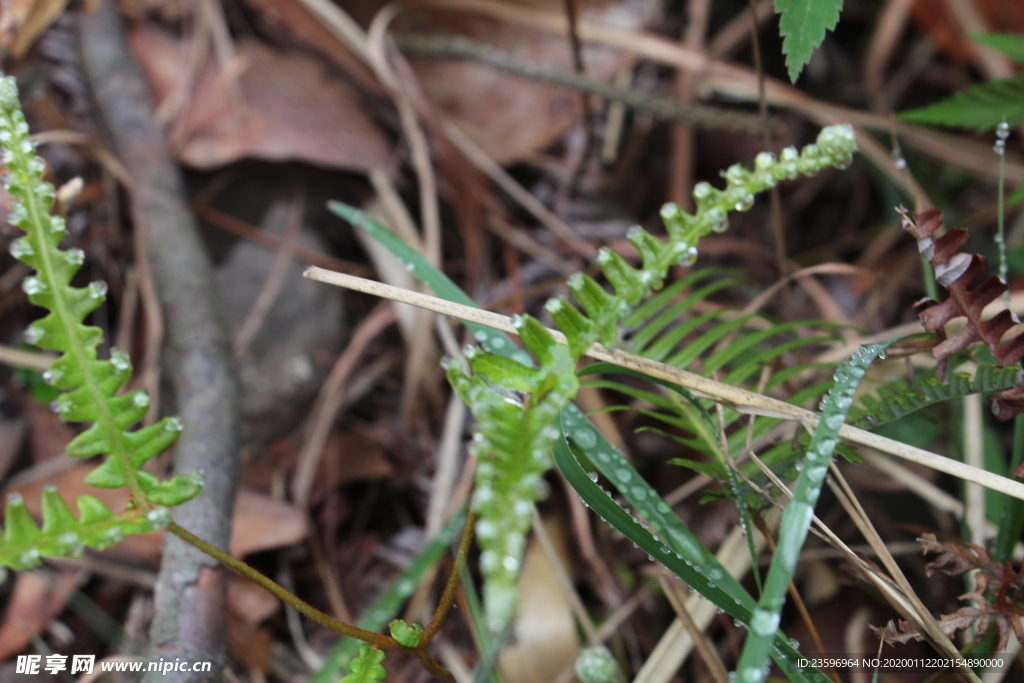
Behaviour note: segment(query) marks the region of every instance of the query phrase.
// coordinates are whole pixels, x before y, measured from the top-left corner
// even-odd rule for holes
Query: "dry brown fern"
[[[920,308],[919,317],[925,329],[936,334],[938,340],[931,353],[941,362],[936,376],[943,377],[948,357],[977,342],[982,342],[988,347],[999,365],[1006,366],[1019,364],[1024,354],[1024,332],[1003,341],[1004,336],[1016,322],[1009,310],[1004,310],[989,320],[982,320],[982,310],[1007,290],[1007,285],[996,275],[987,275],[987,261],[984,256],[959,251],[968,240],[967,230],[952,227],[939,237],[932,237],[942,223],[942,211],[929,209],[909,215],[901,208],[904,229],[917,239],[920,254],[934,266],[936,280],[949,291],[950,296],[942,303],[926,298],[916,303],[915,308]],[[991,394],[992,409],[998,420],[1008,420],[1024,412],[1024,384],[1013,388]],[[948,337],[944,328],[951,320],[962,317],[967,319],[964,329]]]
[[[971,600],[977,604],[961,607],[957,612],[939,617],[938,623],[942,631],[952,638],[955,632],[976,625],[977,639],[982,638],[994,622],[1000,638],[994,652],[1005,652],[1011,630],[1020,641],[1024,643],[1024,625],[1020,622],[1024,612],[1019,606],[1024,595],[1024,574],[1014,569],[1010,562],[1003,563],[992,560],[984,549],[974,544],[939,541],[933,534],[926,534],[919,540],[925,553],[931,552],[938,553],[938,558],[926,565],[926,573],[930,577],[937,573],[955,577],[976,570],[974,575],[975,587],[972,592],[959,596],[960,600]],[[903,643],[913,640],[923,640],[923,636],[911,625],[901,620],[897,623],[891,621],[883,627],[871,627],[877,636],[888,644]]]

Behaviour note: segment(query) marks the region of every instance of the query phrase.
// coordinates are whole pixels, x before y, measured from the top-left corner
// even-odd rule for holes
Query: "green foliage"
[[[838,23],[843,0],[775,0],[774,9],[780,16],[780,35],[784,38],[783,52],[786,56],[786,65],[790,79],[794,83],[805,65],[808,63],[815,49],[823,42],[826,31],[833,31]]]
[[[0,548],[0,582],[6,576],[5,566],[19,571],[40,565],[42,557],[75,557],[80,555],[85,547],[101,550],[120,542],[127,534],[141,534],[164,528],[170,520],[166,509],[130,510],[116,516],[100,501],[92,496],[82,495],[77,498],[78,518],[74,516],[55,488],[48,486],[42,492],[43,527],[39,529],[19,494],[11,494],[8,498],[4,515],[5,527]]]
[[[992,129],[1005,120],[1012,127],[1024,122],[1024,74],[1017,74],[1011,78],[998,80],[976,85],[947,99],[929,106],[899,113],[901,119],[917,123],[972,129],[981,132]]]
[[[18,567],[25,564],[21,559],[33,554],[32,543],[39,554],[52,556],[75,551],[85,545],[99,547],[122,534],[147,532],[167,522],[166,514],[147,515],[154,505],[177,505],[199,493],[203,481],[199,474],[183,475],[163,482],[139,468],[169,446],[183,429],[179,419],[171,417],[135,431],[126,431],[146,414],[150,400],[144,391],[115,395],[131,376],[132,367],[126,355],[114,348],[108,361],[97,360],[97,349],[103,338],[101,329],[84,324],[84,319],[105,300],[106,285],[100,281],[80,288],[69,284],[85,259],[81,249],[60,250],[59,245],[66,232],[63,218],[49,215],[55,196],[53,185],[43,181],[44,163],[37,155],[21,110],[14,78],[0,78],[0,140],[8,173],[3,182],[15,200],[8,221],[26,233],[10,245],[12,255],[37,271],[22,283],[30,301],[50,312],[28,327],[25,339],[38,347],[63,353],[43,375],[45,381],[63,391],[54,402],[55,411],[65,420],[94,423],[67,445],[67,454],[80,459],[102,454],[110,456],[87,476],[86,482],[102,488],[129,487],[133,493],[133,509],[116,517],[90,497],[79,498],[80,519],[76,522],[64,504],[56,505],[55,494],[44,495],[44,528],[36,533],[21,523],[28,518],[19,502],[14,505],[15,522],[8,517],[4,546],[0,547],[0,565]]]
[[[399,619],[395,619],[389,625],[389,630],[392,637],[400,644],[406,647],[419,647],[423,629],[419,624],[409,624],[403,620]]]
[[[839,441],[838,433],[852,404],[854,395],[870,363],[879,356],[884,357],[884,352],[892,341],[862,347],[835,372],[835,383],[822,406],[819,422],[809,445],[803,467],[793,491],[793,499],[787,506],[782,517],[777,544],[758,605],[754,611],[749,625],[750,633],[745,643],[737,670],[737,679],[744,681],[762,681],[765,677],[765,669],[777,637],[781,610],[797,564],[799,554],[808,533],[821,487],[827,474],[832,455]]]
[[[1003,391],[1020,385],[1021,370],[1020,366],[1007,366],[983,365],[978,367],[973,377],[966,373],[955,373],[944,383],[932,376],[926,377],[909,386],[905,378],[891,381],[879,389],[877,397],[865,396],[861,401],[862,407],[851,412],[851,423],[866,429],[872,429],[934,404],[973,394]]]
[[[750,611],[742,606],[756,604],[747,591],[685,525],[660,496],[636,471],[629,462],[601,433],[594,429],[582,412],[570,402],[561,412],[561,427],[585,456],[589,466],[595,468],[646,521],[656,536],[644,530],[590,478],[597,473],[586,473],[567,447],[560,453],[561,438],[555,441],[555,463],[583,499],[598,514],[655,557],[670,555],[665,565],[684,579],[689,578],[693,586],[721,609],[743,623],[750,618]],[[382,225],[354,207],[334,202],[330,209],[384,245],[416,276],[442,298],[468,306],[476,305],[454,282]],[[503,332],[472,322],[466,322],[476,339],[504,357],[522,357],[523,353]],[[791,680],[799,683],[827,681],[816,669],[791,671]],[[780,656],[796,656],[795,646],[780,638]],[[485,661],[491,662],[497,651],[492,646],[482,645]],[[470,611],[474,613],[474,594],[470,583],[466,588]],[[484,643],[490,638],[486,629],[476,629],[477,637]],[[344,640],[338,648],[346,646],[353,641]],[[786,372],[778,372],[774,377],[783,377]],[[637,309],[638,314],[646,308],[645,304]],[[569,459],[559,457],[568,453]]]
[[[489,351],[472,350],[466,355],[475,374],[467,377],[453,360],[446,363],[449,380],[477,417],[474,449],[479,461],[474,504],[481,514],[475,530],[482,549],[481,569],[485,579],[484,599],[488,625],[494,632],[503,629],[514,612],[517,599],[516,584],[533,505],[541,491],[540,478],[550,465],[551,444],[558,434],[553,422],[576,394],[575,362],[597,340],[609,347],[618,343],[620,321],[630,316],[643,298],[662,285],[669,267],[675,263],[691,266],[697,257],[696,244],[702,236],[728,228],[728,211],[751,209],[755,195],[787,179],[848,163],[857,144],[850,126],[831,126],[821,131],[816,142],[799,152],[794,148],[785,148],[778,159],[765,151],[756,157],[753,171],[736,164],[723,173],[728,185],[723,191],[703,182],[694,187],[696,214],[687,214],[674,204],[665,205],[661,213],[669,236],[667,244],[636,226],[627,235],[641,256],[641,268],[635,269],[619,255],[606,248],[599,251],[598,262],[614,290],[610,292],[588,275],[577,273],[567,282],[583,312],[563,298],[550,300],[545,307],[557,327],[566,336],[567,346],[559,345],[546,329],[530,316],[517,317],[515,323],[525,348],[538,362],[493,331],[474,326],[474,335]],[[438,294],[465,303],[466,297],[447,280],[432,274],[424,279]],[[394,251],[417,275],[427,276],[427,269],[408,247],[395,245]],[[334,204],[331,208],[376,234],[386,233],[349,208]],[[597,444],[597,436],[591,433],[589,447]]]
[[[349,673],[341,679],[339,683],[371,683],[375,681],[383,681],[387,673],[382,665],[386,653],[368,644],[362,644],[359,649],[359,654],[351,663]]]
[[[1019,64],[1024,64],[1024,34],[1002,33],[974,33],[969,35],[974,41],[995,49],[1001,52],[1010,59]]]
[[[668,505],[636,472],[623,457],[607,444],[601,445],[603,455],[593,459],[593,463],[630,501],[647,522],[649,529],[641,524],[590,477],[573,452],[565,438],[558,438],[554,445],[554,458],[559,469],[587,505],[630,540],[666,567],[739,624],[749,627],[757,603],[737,579],[697,539],[671,511]],[[780,633],[776,637],[773,656],[795,683],[825,683],[830,680],[816,669],[795,667],[792,663],[800,657],[795,645]],[[572,417],[563,413],[562,429],[576,445],[592,442],[587,430],[594,431],[581,415],[582,424]]]

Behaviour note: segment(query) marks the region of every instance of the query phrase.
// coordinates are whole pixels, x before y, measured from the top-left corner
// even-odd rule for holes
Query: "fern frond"
[[[872,429],[934,404],[977,393],[1001,392],[1021,385],[1022,369],[1018,366],[998,366],[984,365],[978,367],[973,377],[967,373],[955,373],[944,383],[934,377],[924,378],[909,386],[905,379],[896,380],[881,387],[877,397],[864,396],[861,408],[851,412],[851,423],[866,429]]]
[[[146,533],[165,528],[170,520],[168,512],[162,508],[151,509],[147,512],[136,508],[115,515],[96,497],[82,495],[77,498],[78,517],[76,518],[53,486],[46,486],[42,493],[42,529],[37,526],[20,495],[15,493],[8,497],[4,516],[5,526],[0,544],[0,583],[5,577],[5,566],[17,570],[33,568],[41,563],[41,557],[72,557],[80,555],[85,547],[101,550],[122,541],[125,535]]]
[[[592,277],[578,272],[569,278],[568,285],[583,312],[563,298],[552,299],[544,306],[558,329],[566,336],[567,347],[560,344],[531,316],[520,316],[516,323],[526,349],[538,360],[539,368],[525,359],[509,359],[476,350],[467,355],[476,376],[468,377],[452,362],[448,362],[448,378],[477,418],[476,451],[479,459],[475,505],[481,514],[476,530],[483,553],[480,563],[485,580],[485,609],[491,630],[502,630],[515,611],[516,581],[525,544],[523,540],[540,477],[550,465],[551,444],[558,433],[553,420],[577,393],[578,385],[574,370],[576,361],[597,340],[609,347],[618,344],[620,322],[631,315],[642,299],[661,287],[672,264],[692,265],[697,257],[697,243],[701,237],[728,228],[728,211],[752,208],[754,195],[802,173],[811,174],[829,166],[847,164],[857,145],[851,126],[832,126],[821,131],[815,144],[806,146],[802,152],[787,147],[777,159],[767,151],[756,156],[754,171],[737,164],[723,173],[728,185],[722,191],[703,181],[693,189],[697,212],[689,215],[673,204],[666,205],[661,212],[669,237],[666,243],[637,226],[626,235],[641,256],[641,268],[635,269],[619,254],[602,247],[597,260],[613,291],[608,291]],[[495,391],[493,387],[525,393],[522,403]]]
[[[919,251],[934,267],[937,281],[949,291],[950,297],[938,304],[927,299],[917,303],[918,307],[933,303],[918,314],[926,331],[937,333],[938,343],[932,350],[932,355],[940,361],[939,377],[944,373],[947,359],[977,341],[986,344],[998,364],[1006,366],[1020,363],[1024,356],[1024,333],[1012,335],[1003,342],[1003,338],[1015,323],[1013,314],[1006,308],[987,321],[982,317],[984,308],[1007,290],[1008,286],[1000,277],[986,274],[987,261],[983,255],[960,252],[968,238],[967,231],[953,227],[940,237],[933,239],[933,234],[942,224],[942,212],[934,209],[917,212],[910,218],[901,208],[903,227],[917,240]],[[1019,385],[990,395],[993,412],[999,420],[1009,420],[1024,412],[1024,386]],[[947,323],[957,317],[965,317],[967,322],[963,329],[947,338],[945,328]]]
[[[63,352],[43,376],[48,383],[64,391],[53,404],[56,411],[64,420],[94,423],[69,443],[67,453],[79,459],[105,453],[107,460],[88,475],[85,482],[101,488],[128,487],[133,494],[133,504],[143,519],[154,505],[176,505],[198,494],[203,481],[200,474],[182,475],[163,482],[138,468],[171,445],[182,430],[181,420],[171,417],[132,432],[126,430],[145,416],[150,400],[143,390],[115,396],[130,377],[132,369],[127,355],[114,349],[109,360],[97,360],[97,349],[103,338],[102,331],[83,322],[105,299],[106,285],[100,281],[81,288],[70,284],[85,259],[81,249],[60,250],[59,245],[65,234],[64,218],[50,215],[55,193],[53,186],[43,180],[44,163],[37,155],[19,104],[16,82],[10,77],[0,78],[0,140],[7,172],[3,180],[8,191],[15,199],[8,221],[26,234],[11,243],[11,255],[37,271],[22,283],[30,301],[48,310],[48,315],[28,326],[25,339],[41,348]],[[137,513],[124,518],[117,515],[111,525],[125,533],[138,533]],[[86,501],[82,516],[91,520],[93,506]],[[52,512],[67,523],[70,513]],[[45,521],[41,542],[49,543]],[[45,547],[52,551],[60,546],[51,544]]]
[[[385,657],[385,652],[369,644],[362,644],[359,649],[359,654],[351,663],[349,673],[341,679],[339,683],[371,683],[385,680],[386,672],[381,663]]]
[[[480,565],[485,578],[484,593],[488,623],[492,631],[501,631],[515,612],[517,601],[516,582],[526,544],[525,537],[532,520],[532,505],[540,495],[543,475],[552,465],[550,445],[558,433],[554,423],[561,410],[578,391],[573,359],[565,345],[557,344],[549,332],[535,319],[523,316],[515,320],[525,347],[540,361],[540,368],[531,368],[515,360],[481,352],[471,346],[466,356],[475,374],[467,377],[456,363],[448,362],[448,379],[465,403],[472,408],[478,424],[472,447],[478,459],[473,503],[480,516],[475,528],[478,543],[481,548]],[[524,393],[533,404],[528,408],[513,398],[494,390],[494,384]]]

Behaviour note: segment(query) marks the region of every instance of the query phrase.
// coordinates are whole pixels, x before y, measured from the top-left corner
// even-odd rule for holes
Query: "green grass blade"
[[[833,453],[838,443],[838,433],[844,422],[855,392],[869,365],[876,357],[884,356],[884,351],[892,341],[862,347],[835,372],[836,383],[822,406],[821,417],[808,448],[803,469],[794,488],[793,498],[783,513],[777,546],[765,583],[761,598],[750,622],[750,633],[744,646],[737,672],[737,680],[754,682],[763,680],[767,663],[777,637],[780,615],[788,587],[796,568],[797,559],[810,527],[814,510]]]
[[[554,452],[556,465],[581,497],[600,516],[709,600],[740,623],[749,624],[753,616],[754,601],[737,580],[722,567],[714,556],[693,539],[677,545],[672,540],[678,540],[671,534],[657,537],[643,527],[598,486],[592,481],[578,461],[563,437],[555,440]],[[639,498],[638,512],[644,515],[653,528],[657,529],[655,519],[664,520],[669,516],[674,517],[666,503],[629,469],[629,480],[635,480],[638,490],[632,492],[634,500]],[[792,670],[792,680],[801,683],[824,683],[829,680],[816,669],[797,671],[795,666],[784,666],[788,670]],[[782,660],[780,664],[798,659],[799,654],[781,634],[778,634],[776,655]],[[571,419],[567,420],[563,417],[562,428],[571,435],[578,435],[580,427]],[[680,548],[690,551],[690,556],[704,558],[700,563],[687,558]],[[639,487],[645,487],[652,492],[638,496]],[[579,445],[577,438],[573,436],[573,442]]]

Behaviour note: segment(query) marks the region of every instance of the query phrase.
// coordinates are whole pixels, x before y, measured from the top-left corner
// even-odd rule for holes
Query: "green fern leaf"
[[[78,497],[77,504],[80,516],[76,519],[55,488],[47,485],[42,494],[42,529],[37,526],[19,494],[10,494],[5,508],[3,537],[0,546],[0,581],[4,578],[5,568],[21,570],[39,566],[43,557],[57,557],[78,556],[86,547],[101,550],[122,541],[125,535],[146,533],[165,528],[171,519],[165,509],[153,509],[146,512],[134,508],[116,516],[100,501],[92,496],[84,495]]]
[[[969,36],[977,42],[997,50],[1018,64],[1024,64],[1024,35],[1012,33],[973,33]]]
[[[877,397],[866,396],[862,401],[863,407],[851,412],[851,423],[866,429],[872,429],[934,404],[973,394],[1007,390],[1020,385],[1022,373],[1020,366],[1003,366],[984,365],[978,367],[973,377],[966,373],[955,373],[944,383],[933,377],[927,377],[918,381],[912,386],[908,386],[906,380],[895,380],[880,388]]]
[[[418,624],[409,624],[401,619],[396,619],[389,623],[389,630],[392,637],[401,645],[414,648],[419,646],[423,632],[423,628]]]
[[[102,331],[82,321],[105,300],[106,284],[97,281],[83,288],[69,285],[85,259],[81,249],[60,250],[59,245],[66,232],[63,218],[48,214],[54,202],[54,187],[42,179],[44,166],[28,136],[28,128],[21,111],[16,83],[12,77],[0,78],[0,142],[8,172],[3,181],[15,201],[8,220],[27,234],[11,243],[11,254],[38,272],[24,280],[23,287],[31,302],[48,310],[50,314],[28,326],[26,340],[42,348],[64,352],[44,374],[45,381],[65,391],[54,402],[56,411],[64,420],[94,423],[67,446],[68,455],[81,458],[104,454],[111,456],[85,479],[91,485],[108,488],[128,486],[137,504],[148,509],[149,502],[176,505],[198,494],[202,480],[192,474],[163,483],[138,468],[169,446],[183,429],[180,420],[171,417],[134,432],[124,431],[146,415],[150,400],[144,391],[114,396],[131,376],[132,368],[127,355],[115,349],[107,361],[97,360],[97,348],[103,338]]]
[[[32,555],[55,556],[76,552],[83,547],[104,547],[130,533],[146,533],[166,523],[166,512],[158,511],[149,516],[154,505],[176,505],[198,494],[203,483],[200,474],[179,476],[164,482],[138,468],[168,447],[183,429],[180,420],[171,417],[134,432],[126,431],[146,415],[150,401],[144,390],[116,396],[133,371],[126,355],[114,349],[109,360],[97,360],[97,349],[103,338],[102,331],[83,322],[105,299],[106,285],[99,281],[82,288],[69,284],[84,262],[84,253],[79,249],[61,250],[59,246],[66,232],[63,218],[49,214],[56,194],[52,185],[43,181],[44,163],[37,155],[21,110],[14,78],[0,77],[0,142],[7,171],[3,183],[15,200],[8,221],[26,234],[11,243],[11,255],[37,271],[22,283],[30,301],[50,312],[27,328],[25,339],[41,348],[63,352],[43,375],[44,381],[63,391],[53,403],[61,419],[94,423],[67,445],[68,455],[81,458],[104,454],[109,458],[89,474],[85,481],[97,487],[129,487],[132,493],[134,509],[116,516],[91,497],[78,498],[80,516],[77,522],[53,490],[43,493],[44,529],[37,529],[19,499],[8,505],[7,529],[0,550],[0,566],[29,566]]]
[[[809,62],[814,50],[823,42],[826,31],[833,31],[838,23],[842,6],[842,0],[775,0],[774,9],[780,16],[780,34],[783,38],[783,52],[786,56],[786,65],[790,79],[794,83],[805,65]]]
[[[1004,120],[1012,127],[1024,122],[1024,72],[1008,79],[1002,79],[976,85],[945,100],[929,106],[901,112],[898,116],[905,121],[958,128],[972,129],[980,132],[992,129]]]
[[[385,680],[386,672],[382,664],[386,653],[368,644],[362,644],[359,649],[359,654],[351,663],[349,673],[341,679],[339,683],[369,683]]]

